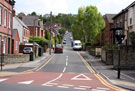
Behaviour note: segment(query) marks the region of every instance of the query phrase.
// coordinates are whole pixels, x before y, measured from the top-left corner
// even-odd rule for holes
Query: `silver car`
[[[30,54],[32,51],[33,53],[33,51],[32,47],[24,47],[23,52],[25,54]]]

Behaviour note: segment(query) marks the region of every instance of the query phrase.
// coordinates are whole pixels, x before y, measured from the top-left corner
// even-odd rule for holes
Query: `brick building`
[[[115,27],[114,26],[112,18],[117,14],[107,14],[103,16],[103,17],[105,21],[105,28],[102,32],[102,45],[113,44],[113,35],[112,37],[113,33],[113,31],[112,33],[111,28]]]
[[[10,1],[12,0],[0,0],[0,53],[9,54],[11,53],[11,46],[12,36],[11,38],[12,34],[12,22],[13,18],[12,15],[13,7],[15,3],[15,1],[14,0]]]

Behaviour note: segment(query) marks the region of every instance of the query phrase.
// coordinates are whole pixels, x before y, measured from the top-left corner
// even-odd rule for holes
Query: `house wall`
[[[29,29],[23,28],[23,44],[30,42],[29,41],[30,33]]]
[[[19,36],[17,32],[15,36],[15,37],[12,43],[13,47],[13,52],[11,53],[15,54],[19,54]]]
[[[23,27],[14,16],[13,18],[13,29],[17,29],[19,34],[20,43],[19,43],[20,45],[23,41],[23,36],[22,38],[23,34]]]
[[[110,44],[112,43],[112,33],[110,29],[113,28],[113,24],[109,23],[107,18],[105,16],[105,30],[103,32],[103,38],[102,36],[103,40],[103,45]]]
[[[12,7],[9,3],[4,0],[0,0],[0,7],[2,8],[1,17],[0,33],[0,39],[1,37],[0,42],[1,49],[0,53],[10,54],[11,52],[11,41],[12,27]],[[5,16],[4,13],[6,9],[7,14],[6,15],[7,19],[6,20],[6,27],[4,24],[4,20]],[[9,24],[9,19],[10,17],[10,19],[11,20]],[[11,16],[9,17],[9,13]]]

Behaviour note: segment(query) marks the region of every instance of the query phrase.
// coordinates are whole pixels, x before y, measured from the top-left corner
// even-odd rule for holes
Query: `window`
[[[5,9],[4,16],[4,25],[6,28],[7,24],[7,11]]]
[[[18,48],[18,42],[16,40],[16,50],[15,48],[16,52]]]
[[[2,8],[0,6],[0,26],[2,23]]]
[[[9,28],[11,28],[11,13],[9,13]]]
[[[129,11],[129,26],[132,26],[133,24],[133,8],[130,8]]]

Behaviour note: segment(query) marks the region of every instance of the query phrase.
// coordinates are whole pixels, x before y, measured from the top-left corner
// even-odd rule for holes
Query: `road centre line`
[[[63,72],[64,73],[66,71],[66,67],[64,67]]]

